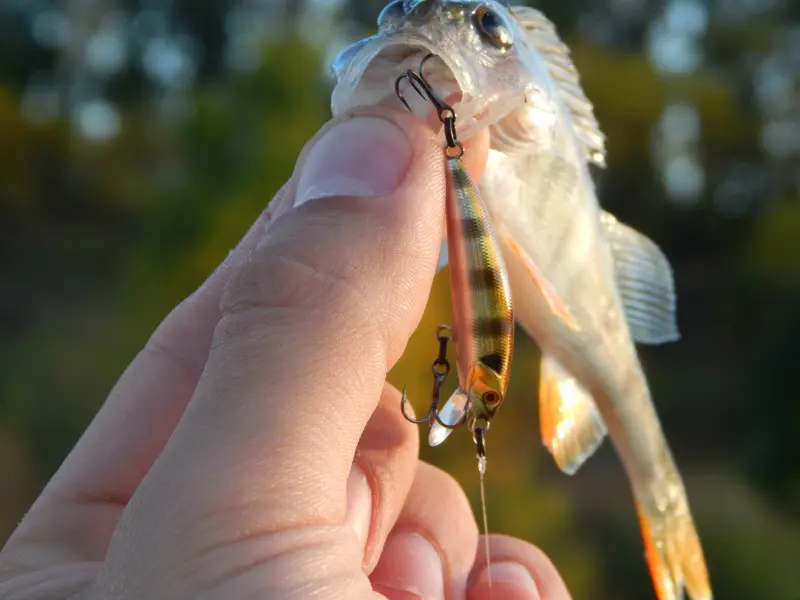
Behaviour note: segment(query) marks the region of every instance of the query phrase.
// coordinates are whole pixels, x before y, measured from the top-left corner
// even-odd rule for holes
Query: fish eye
[[[378,27],[380,28],[388,24],[405,16],[405,13],[403,0],[394,0],[387,5],[381,12],[378,17],[377,22]]]
[[[497,13],[484,6],[478,8],[474,15],[474,20],[481,35],[485,39],[491,44],[500,50],[505,51],[513,47],[513,38],[510,28]]]

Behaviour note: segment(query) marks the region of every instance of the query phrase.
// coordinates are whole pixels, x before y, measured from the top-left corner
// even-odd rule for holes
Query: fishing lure
[[[396,80],[395,88],[397,95],[406,107],[411,110],[401,90],[401,84],[405,79],[417,93],[433,105],[443,126],[447,146],[445,150],[447,179],[446,210],[447,243],[450,260],[450,283],[452,291],[453,334],[457,358],[458,387],[444,409],[440,411],[440,388],[451,368],[445,356],[449,337],[442,334],[449,328],[440,327],[436,334],[440,344],[440,353],[433,365],[434,377],[434,390],[429,411],[422,419],[415,419],[407,413],[407,398],[404,390],[402,402],[403,415],[414,423],[431,422],[429,440],[432,446],[441,443],[450,431],[468,422],[473,433],[482,470],[485,469],[485,436],[492,418],[505,399],[514,344],[514,322],[510,284],[497,237],[481,195],[463,163],[464,147],[456,136],[456,114],[452,107],[438,98],[424,76],[425,63],[434,56],[427,55],[416,72],[410,69]]]
[[[401,409],[405,418],[413,423],[430,422],[429,444],[436,445],[442,443],[452,430],[468,422],[477,449],[484,533],[488,534],[485,487],[486,459],[486,436],[491,420],[505,399],[514,344],[514,319],[508,274],[489,214],[478,189],[463,163],[464,147],[457,137],[456,114],[453,108],[439,99],[423,75],[425,63],[435,56],[429,54],[422,60],[418,73],[410,70],[396,80],[395,92],[407,109],[411,110],[399,86],[405,78],[419,94],[433,105],[444,128],[447,186],[445,206],[452,306],[459,386],[443,409],[439,408],[441,386],[450,370],[446,356],[449,337],[443,333],[450,327],[440,326],[437,333],[440,348],[439,355],[433,364],[434,386],[429,412],[421,419],[415,419],[406,412],[408,403],[405,389],[402,398]],[[484,547],[487,569],[491,568],[489,540],[485,534]]]

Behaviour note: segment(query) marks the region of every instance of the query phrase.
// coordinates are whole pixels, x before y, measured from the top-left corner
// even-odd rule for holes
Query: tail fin
[[[713,597],[703,551],[685,496],[682,496],[680,501],[671,503],[665,510],[653,510],[646,507],[654,506],[652,502],[644,502],[637,498],[636,505],[645,547],[646,557],[658,600],[682,600],[684,596],[684,587],[690,600],[712,600]]]

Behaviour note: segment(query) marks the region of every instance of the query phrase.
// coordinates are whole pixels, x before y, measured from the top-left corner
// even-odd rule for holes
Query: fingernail
[[[308,155],[299,179],[294,206],[316,199],[333,196],[383,196],[395,190],[404,180],[412,159],[412,148],[407,136],[395,125],[387,120],[374,117],[356,117],[335,126],[319,140]]]
[[[360,467],[353,465],[348,478],[347,487],[347,509],[345,521],[354,531],[363,549],[366,545],[370,531],[372,512],[372,492],[365,474]]]
[[[439,554],[430,542],[419,534],[408,532],[392,534],[386,543],[382,554],[383,558],[370,578],[383,589],[401,592],[410,597],[418,597],[427,600],[445,600],[443,565]],[[388,596],[393,598],[397,594]]]
[[[540,595],[535,582],[528,569],[518,563],[506,562],[500,562],[489,565],[481,574],[478,581],[481,587],[487,586],[491,580],[492,591],[497,593],[499,597],[510,600],[540,600]]]

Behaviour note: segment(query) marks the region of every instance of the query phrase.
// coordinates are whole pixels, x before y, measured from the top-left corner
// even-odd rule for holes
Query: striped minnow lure
[[[405,78],[422,97],[430,101],[443,125],[447,144],[445,152],[447,190],[445,203],[447,242],[450,265],[451,300],[459,385],[441,414],[439,408],[439,390],[449,368],[446,358],[446,339],[439,328],[440,353],[433,366],[435,379],[433,399],[427,417],[432,424],[429,439],[432,446],[443,442],[451,431],[464,423],[469,423],[477,449],[484,531],[484,541],[487,569],[491,565],[484,479],[487,465],[485,439],[491,420],[503,402],[507,391],[514,341],[514,323],[510,285],[500,246],[487,209],[479,191],[462,161],[464,146],[457,140],[456,115],[452,107],[439,100],[424,77],[424,64],[434,55],[428,55],[420,64],[419,73],[409,70],[395,82],[396,93],[408,109],[412,111],[398,87]],[[407,399],[404,389],[401,407],[406,418],[413,422],[421,422],[406,414]]]
[[[445,154],[447,189],[445,205],[453,320],[453,340],[456,350],[456,364],[459,384],[443,411],[439,411],[439,389],[450,368],[446,358],[446,338],[441,335],[444,328],[439,328],[440,354],[434,363],[435,387],[430,409],[422,419],[415,419],[406,413],[407,398],[404,391],[402,408],[407,419],[417,423],[428,421],[432,424],[429,439],[432,446],[441,443],[450,431],[465,423],[469,424],[476,444],[482,473],[485,468],[485,436],[494,415],[503,402],[507,390],[514,343],[514,321],[509,280],[499,243],[488,212],[480,193],[462,161],[464,147],[456,138],[456,116],[453,109],[438,98],[425,79],[423,71],[427,56],[417,72],[409,70],[396,81],[396,93],[411,111],[400,89],[402,81],[406,79],[420,95],[430,101],[444,127],[447,144]]]
[[[640,521],[650,571],[659,600],[679,600],[686,590],[691,600],[711,600],[712,592],[703,552],[681,476],[665,437],[635,344],[660,344],[678,339],[674,282],[669,262],[654,242],[601,208],[589,166],[605,167],[605,139],[570,55],[552,22],[536,9],[494,0],[393,0],[380,13],[377,33],[347,47],[333,63],[336,84],[330,101],[335,116],[355,107],[394,101],[390,84],[430,53],[438,58],[425,77],[443,98],[459,98],[452,103],[459,116],[458,134],[463,141],[480,132],[488,133],[490,148],[486,168],[478,186],[499,239],[513,292],[515,321],[541,348],[539,406],[541,438],[563,472],[574,475],[608,435],[628,476]],[[442,409],[443,416],[464,398],[456,398]],[[433,441],[438,442],[450,432],[445,427]]]

